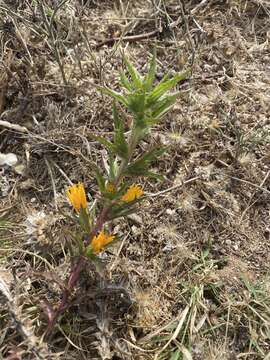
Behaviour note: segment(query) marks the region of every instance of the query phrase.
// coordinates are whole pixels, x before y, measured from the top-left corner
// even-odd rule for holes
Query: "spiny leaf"
[[[129,165],[127,168],[126,173],[128,175],[136,174],[137,175],[145,175],[151,162],[164,153],[167,150],[164,148],[154,148],[137,160]]]
[[[153,104],[156,101],[163,95],[177,85],[177,83],[185,79],[190,75],[190,71],[187,71],[181,74],[177,74],[172,78],[164,82],[161,81],[154,89],[151,93],[149,97],[149,103]]]
[[[114,144],[109,141],[103,137],[99,136],[97,136],[93,135],[93,138],[103,145],[104,146],[105,146],[110,153],[115,153],[115,148]]]
[[[152,87],[155,78],[156,70],[156,51],[154,51],[153,57],[152,57],[148,74],[146,76],[144,82],[144,87],[146,91],[150,91]]]
[[[130,91],[134,90],[133,89],[131,84],[126,76],[122,70],[120,73],[120,82],[123,87]]]
[[[146,94],[141,92],[140,93],[136,92],[138,93],[133,94],[128,97],[128,108],[134,115],[134,120],[135,126],[142,129],[146,127],[145,114]]]
[[[138,162],[143,161],[150,162],[154,160],[158,157],[162,155],[166,150],[166,148],[164,147],[155,147],[142,156],[139,160],[135,161]]]
[[[151,171],[148,171],[144,173],[145,178],[146,177],[155,179],[159,181],[164,181],[165,179],[166,178],[162,175]]]
[[[126,56],[124,56],[124,61],[131,78],[133,83],[133,87],[139,89],[142,87],[142,83],[141,76],[134,66],[132,65]]]
[[[114,144],[117,154],[121,157],[125,159],[129,158],[128,157],[128,145],[125,138],[124,131],[124,125],[122,119],[120,118],[115,104],[114,103],[113,110],[113,115],[115,131],[114,140]]]
[[[96,178],[98,185],[99,189],[101,192],[102,193],[106,191],[105,182],[105,180],[101,173],[100,174],[99,170],[96,170]]]
[[[119,93],[113,90],[106,87],[98,87],[100,91],[112,97],[116,100],[123,104],[123,105],[128,106],[127,101],[125,97]]]
[[[135,212],[136,210],[135,208],[130,206],[131,205],[127,205],[124,207],[120,207],[120,206],[112,208],[110,213],[108,217],[109,217],[110,220],[116,219],[117,218],[126,216],[131,214]]]
[[[143,115],[144,113],[145,105],[145,101],[146,97],[144,92],[136,92],[138,93],[134,93],[128,96],[128,107],[130,111],[136,114],[140,114]]]
[[[167,96],[156,104],[158,105],[154,107],[152,114],[152,118],[155,119],[159,119],[167,113],[171,108],[175,102],[175,101],[180,94],[180,92],[178,92]]]

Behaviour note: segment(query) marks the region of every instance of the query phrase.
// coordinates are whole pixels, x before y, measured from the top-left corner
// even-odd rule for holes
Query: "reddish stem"
[[[67,283],[66,287],[63,292],[61,300],[56,310],[50,320],[49,320],[45,335],[45,337],[50,336],[58,318],[70,305],[69,300],[70,296],[76,285],[79,278],[81,272],[87,262],[87,257],[86,259],[82,254],[74,265],[71,270],[68,278],[66,282]],[[99,216],[94,227],[89,235],[89,242],[85,245],[89,246],[94,236],[101,230],[103,226],[106,221],[108,214],[110,210],[110,206],[104,207]]]

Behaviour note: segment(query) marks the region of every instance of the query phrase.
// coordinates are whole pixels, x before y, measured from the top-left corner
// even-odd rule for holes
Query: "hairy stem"
[[[66,282],[66,286],[62,294],[61,300],[57,308],[49,322],[46,330],[45,337],[50,336],[57,321],[59,317],[70,305],[70,297],[78,281],[81,272],[87,262],[87,257],[86,259],[82,254],[77,261],[71,269],[69,276]],[[89,236],[89,239],[86,245],[90,244],[93,238],[102,228],[107,219],[108,214],[110,210],[110,206],[106,206],[108,207],[104,207],[97,219],[96,223]]]

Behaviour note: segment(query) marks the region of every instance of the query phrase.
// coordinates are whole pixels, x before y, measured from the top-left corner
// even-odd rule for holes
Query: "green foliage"
[[[125,217],[135,212],[136,210],[133,205],[140,200],[136,200],[132,202],[132,205],[123,203],[124,204],[119,204],[113,205],[109,214],[108,218],[111,220],[121,217]]]
[[[87,233],[91,232],[90,231],[90,218],[88,213],[87,210],[82,208],[80,211],[79,216],[79,222],[82,229]]]
[[[91,136],[107,149],[108,158],[103,158],[105,172],[96,166],[95,171],[97,184],[101,195],[90,211],[82,207],[78,217],[80,225],[84,233],[91,233],[97,217],[95,212],[103,207],[107,208],[106,218],[101,218],[102,226],[108,221],[120,217],[124,217],[136,211],[135,205],[142,200],[143,190],[133,182],[138,177],[148,177],[163,180],[162,176],[151,171],[151,164],[155,161],[167,150],[163,147],[154,147],[135,157],[134,153],[138,144],[150,131],[152,126],[163,117],[172,106],[179,95],[179,92],[172,93],[168,92],[180,82],[187,77],[189,73],[177,74],[169,79],[167,75],[156,85],[155,80],[157,62],[155,53],[151,60],[148,73],[143,77],[125,56],[124,58],[125,71],[120,72],[120,84],[123,92],[117,92],[106,87],[99,90],[112,97],[114,101],[112,110],[114,129],[114,134],[110,139],[100,136]],[[133,121],[129,128],[125,121],[126,112],[117,110],[119,105],[123,107],[132,115]],[[86,255],[90,256],[89,250]]]
[[[135,176],[133,175],[140,176],[144,175],[142,176],[156,177],[156,174],[153,173],[148,170],[152,162],[158,158],[160,156],[166,151],[166,148],[162,147],[157,147],[149,151],[137,160],[127,166],[125,174],[128,176]]]
[[[119,155],[120,158],[127,159],[129,154],[128,144],[125,138],[124,129],[124,124],[121,118],[120,118],[115,104],[114,103],[113,110],[114,130],[115,130],[114,139],[114,145],[116,154]]]
[[[151,126],[157,123],[171,108],[179,94],[179,92],[168,94],[179,82],[184,80],[190,75],[189,71],[176,75],[170,79],[166,76],[156,85],[154,86],[156,70],[156,55],[154,54],[151,60],[148,73],[143,78],[125,55],[124,58],[124,62],[127,72],[120,72],[120,84],[123,89],[123,93],[117,92],[108,88],[99,88],[102,92],[110,96],[126,108],[134,117],[133,126],[133,131],[137,134],[139,139],[149,132]]]
[[[150,63],[148,73],[143,77],[131,63],[125,55],[124,62],[126,71],[120,71],[120,84],[123,90],[122,92],[117,92],[106,87],[100,88],[102,92],[110,96],[114,99],[113,111],[114,129],[115,129],[113,142],[101,137],[94,138],[105,146],[109,154],[109,177],[112,182],[119,176],[118,171],[119,170],[117,161],[112,157],[115,156],[126,162],[124,169],[121,169],[124,176],[145,176],[159,179],[163,179],[163,177],[148,170],[151,163],[164,153],[165,149],[157,148],[151,150],[147,152],[138,159],[132,161],[132,154],[138,142],[148,134],[152,126],[156,124],[172,107],[180,93],[179,92],[169,93],[179,82],[187,78],[191,72],[188,71],[181,74],[177,74],[170,79],[166,75],[159,83],[155,84],[155,79],[157,63],[155,52]],[[130,135],[128,140],[125,131],[125,125],[117,110],[117,103],[123,106],[133,117],[133,122],[130,131]],[[102,179],[100,174],[97,174],[97,181],[101,192],[106,195],[105,179]]]

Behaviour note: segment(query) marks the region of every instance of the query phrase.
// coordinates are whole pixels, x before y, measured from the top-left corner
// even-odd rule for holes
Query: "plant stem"
[[[66,281],[66,286],[62,294],[61,300],[58,306],[51,319],[49,320],[45,335],[45,337],[50,336],[52,332],[57,320],[62,313],[70,306],[70,297],[77,283],[80,276],[82,270],[85,266],[87,262],[87,258],[82,255],[81,254],[77,261],[71,269],[69,276]],[[128,159],[123,159],[119,167],[117,175],[114,182],[115,186],[117,187],[121,181],[124,174],[127,166],[132,156],[138,140],[136,133],[133,127],[129,140],[129,154]],[[106,221],[110,210],[113,203],[108,204],[110,205],[105,206],[102,210],[96,221],[96,223],[89,235],[89,239],[85,246],[90,245],[93,238],[102,228]]]
[[[79,278],[81,272],[87,262],[87,257],[86,259],[82,254],[74,265],[71,270],[68,278],[66,282],[66,286],[62,294],[61,300],[58,306],[51,319],[49,320],[45,335],[45,337],[50,336],[52,332],[57,320],[62,313],[70,306],[70,301],[69,303],[70,296],[76,285]],[[87,243],[88,246],[90,244],[94,236],[101,230],[103,226],[106,221],[111,205],[104,207],[99,216],[94,227],[89,235],[89,240]]]

